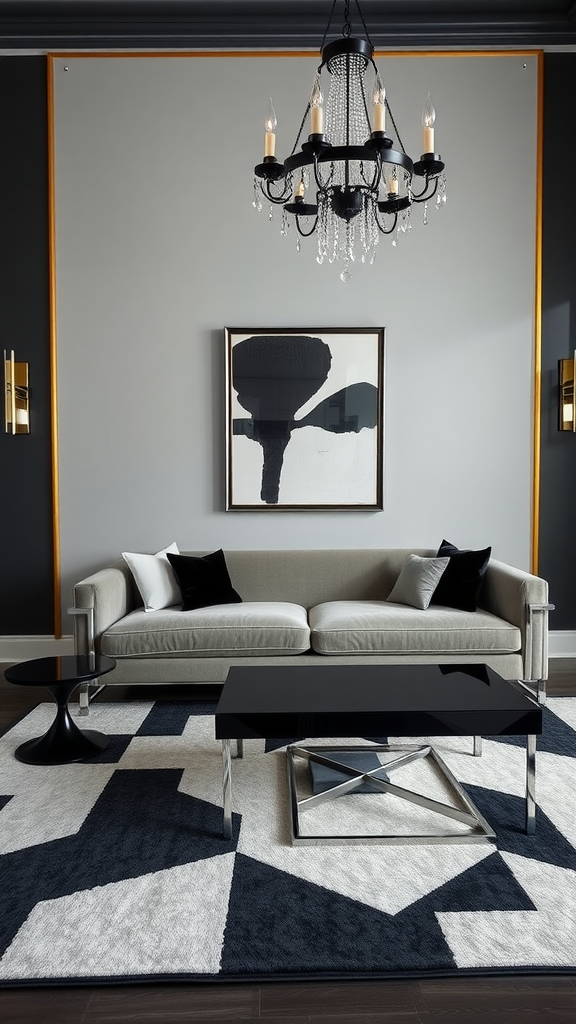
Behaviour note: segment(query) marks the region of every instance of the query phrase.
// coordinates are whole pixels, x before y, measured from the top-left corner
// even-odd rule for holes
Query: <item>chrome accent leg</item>
[[[244,752],[243,740],[241,737],[236,740],[236,759],[242,759]]]
[[[473,756],[480,757],[482,754],[482,736],[473,736]]]
[[[332,844],[349,845],[359,843],[460,843],[492,841],[495,837],[495,833],[434,749],[430,746],[402,745],[375,745],[370,746],[304,747],[293,745],[287,747],[289,794],[291,809],[292,841],[294,845],[317,845]],[[370,783],[374,789],[428,809],[445,818],[468,826],[468,831],[457,831],[448,824],[436,832],[402,835],[387,833],[364,835],[311,835],[302,833],[301,816],[307,810],[354,791],[359,785]],[[379,777],[383,770],[387,775],[395,769],[414,761],[422,761],[429,756],[458,801],[459,807],[432,799],[423,794],[399,787]],[[294,763],[296,758],[312,761],[336,770],[345,779],[328,790],[308,796],[299,796]],[[344,763],[338,758],[338,753],[357,751],[390,752],[399,755],[368,771],[357,770]]]
[[[527,834],[534,834],[536,830],[536,824],[535,781],[536,759],[536,735],[527,735],[526,739],[527,743],[526,750],[526,826],[525,830]]]
[[[75,627],[75,653],[79,655],[84,654],[89,657],[95,658],[95,631],[94,608],[82,608],[70,607],[67,613],[73,616],[84,616],[86,633],[84,644],[79,645],[77,631]],[[99,685],[98,678],[86,683],[81,684],[79,691],[79,716],[84,717],[89,715],[90,703],[103,688],[105,684]],[[80,651],[80,646],[86,648]]]
[[[232,839],[232,805],[231,782],[231,746],[230,739],[224,739],[221,741],[222,747],[223,787],[223,835],[225,839]]]

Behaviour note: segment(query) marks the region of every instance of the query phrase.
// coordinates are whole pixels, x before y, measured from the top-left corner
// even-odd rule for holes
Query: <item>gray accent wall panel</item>
[[[4,349],[15,349],[16,360],[29,362],[31,401],[31,433],[27,435],[5,435],[2,405],[0,428],[0,553],[0,635],[48,635],[54,633],[53,610],[52,515],[50,408],[47,135],[46,58],[42,56],[0,57],[0,133],[2,156],[0,160],[0,358]]]
[[[576,204],[569,185],[564,201],[559,200],[558,187],[560,181],[569,181],[576,159],[576,139],[568,113],[576,75],[576,53],[545,54],[544,89],[543,245],[541,467],[539,573],[549,580],[551,601],[557,606],[549,619],[553,630],[576,630],[576,550],[574,545],[576,505],[576,434],[558,431],[558,359],[572,356],[576,347]]]
[[[295,234],[281,238],[279,212],[269,224],[267,204],[259,215],[252,207],[253,166],[263,158],[263,120],[271,94],[277,111],[277,155],[291,151],[317,67],[316,57],[77,56],[54,61],[58,372],[61,538],[64,610],[71,602],[72,583],[126,550],[156,551],[175,540],[182,549],[437,546],[443,537],[465,548],[492,545],[496,557],[528,569],[530,562],[534,324],[537,56],[382,57],[378,62],[404,145],[418,158],[422,148],[421,112],[429,89],[436,109],[436,144],[447,162],[449,197],[441,213],[431,208],[425,228],[420,206],[413,211],[413,230],[394,246],[383,237],[374,266],[358,264],[348,285],[340,281],[340,266],[318,266],[312,238],[297,253]],[[224,327],[386,327],[384,512],[224,512]],[[483,156],[486,139],[493,159]]]

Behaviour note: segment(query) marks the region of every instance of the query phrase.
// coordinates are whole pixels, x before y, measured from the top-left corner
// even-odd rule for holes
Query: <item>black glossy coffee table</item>
[[[526,735],[526,833],[535,832],[535,763],[536,735],[542,732],[542,709],[518,683],[507,681],[484,665],[448,666],[426,665],[348,666],[326,664],[317,666],[239,667],[230,668],[215,714],[215,736],[222,741],[223,773],[223,832],[228,839],[232,834],[231,739],[238,740],[238,757],[242,756],[242,740],[250,738],[395,736],[474,736],[474,754],[481,753],[481,736]],[[287,747],[292,823],[292,842],[311,845],[329,842],[474,842],[494,839],[495,834],[431,745],[407,746],[378,745],[330,748],[295,745]],[[346,837],[303,836],[299,825],[302,811],[365,785],[419,805],[469,827],[465,832],[448,828],[439,835]],[[430,757],[449,788],[456,793],[458,808],[438,802],[393,785],[388,776],[397,767]],[[297,757],[337,771],[342,781],[328,790],[299,801],[293,768]],[[382,779],[382,764],[372,772],[349,766],[342,755],[361,750],[394,752],[399,755],[385,764],[386,774]]]
[[[24,662],[9,668],[5,671],[5,678],[12,684],[43,686],[50,691],[56,702],[56,716],[50,728],[43,736],[29,740],[19,746],[15,752],[15,757],[22,762],[34,765],[51,765],[64,764],[96,756],[108,747],[110,739],[102,733],[92,730],[80,730],[70,716],[68,701],[75,688],[82,683],[96,678],[112,670],[116,664],[114,659],[104,656],[93,655],[79,656],[67,656],[42,658]]]

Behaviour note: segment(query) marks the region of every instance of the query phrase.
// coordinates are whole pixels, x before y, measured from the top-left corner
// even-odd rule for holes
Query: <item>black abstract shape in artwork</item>
[[[326,380],[331,367],[332,358],[329,346],[319,338],[307,336],[261,336],[246,338],[234,347],[232,381],[240,404],[252,415],[252,419],[233,419],[233,434],[246,436],[260,444],[263,450],[261,498],[267,504],[277,504],[285,450],[294,429],[306,426],[315,426],[333,433],[358,432],[364,427],[376,427],[378,397],[377,388],[367,383],[359,383],[348,386],[323,401],[313,410],[300,420],[294,419],[296,413],[320,388]]]

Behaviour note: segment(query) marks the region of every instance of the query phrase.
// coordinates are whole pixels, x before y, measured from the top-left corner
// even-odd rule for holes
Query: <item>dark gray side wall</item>
[[[576,345],[576,205],[569,186],[563,201],[559,201],[558,184],[576,163],[576,136],[570,129],[567,113],[576,73],[576,53],[545,54],[544,67],[543,227],[542,330],[542,382],[539,574],[549,580],[550,598],[557,608],[550,616],[550,627],[555,630],[574,630],[576,626],[576,549],[573,542],[576,504],[576,434],[558,431],[558,360],[573,355]]]
[[[14,349],[16,360],[29,363],[31,398],[31,434],[8,436],[4,430],[4,409],[2,404],[0,428],[0,635],[41,635],[54,633],[53,596],[49,303],[48,194],[46,58],[42,56],[0,57],[0,137],[2,144],[0,170],[0,359],[4,349]]]
[[[3,348],[14,348],[18,359],[30,362],[32,434],[12,437],[0,431],[0,635],[50,634],[54,632],[50,418],[48,195],[47,171],[46,58],[42,56],[0,57],[0,94],[10,100],[0,106],[0,135],[4,157],[0,162],[0,325]],[[563,167],[572,167],[576,158],[576,139],[567,126],[567,103],[576,75],[576,54],[545,54],[544,131],[543,268],[541,474],[539,573],[549,580],[551,599],[557,607],[551,618],[552,629],[576,629],[576,594],[573,582],[576,557],[571,543],[576,502],[576,435],[557,432],[557,359],[570,355],[576,347],[576,316],[571,316],[571,303],[576,300],[576,271],[573,247],[576,230],[576,205],[569,198],[560,206],[555,186]]]

